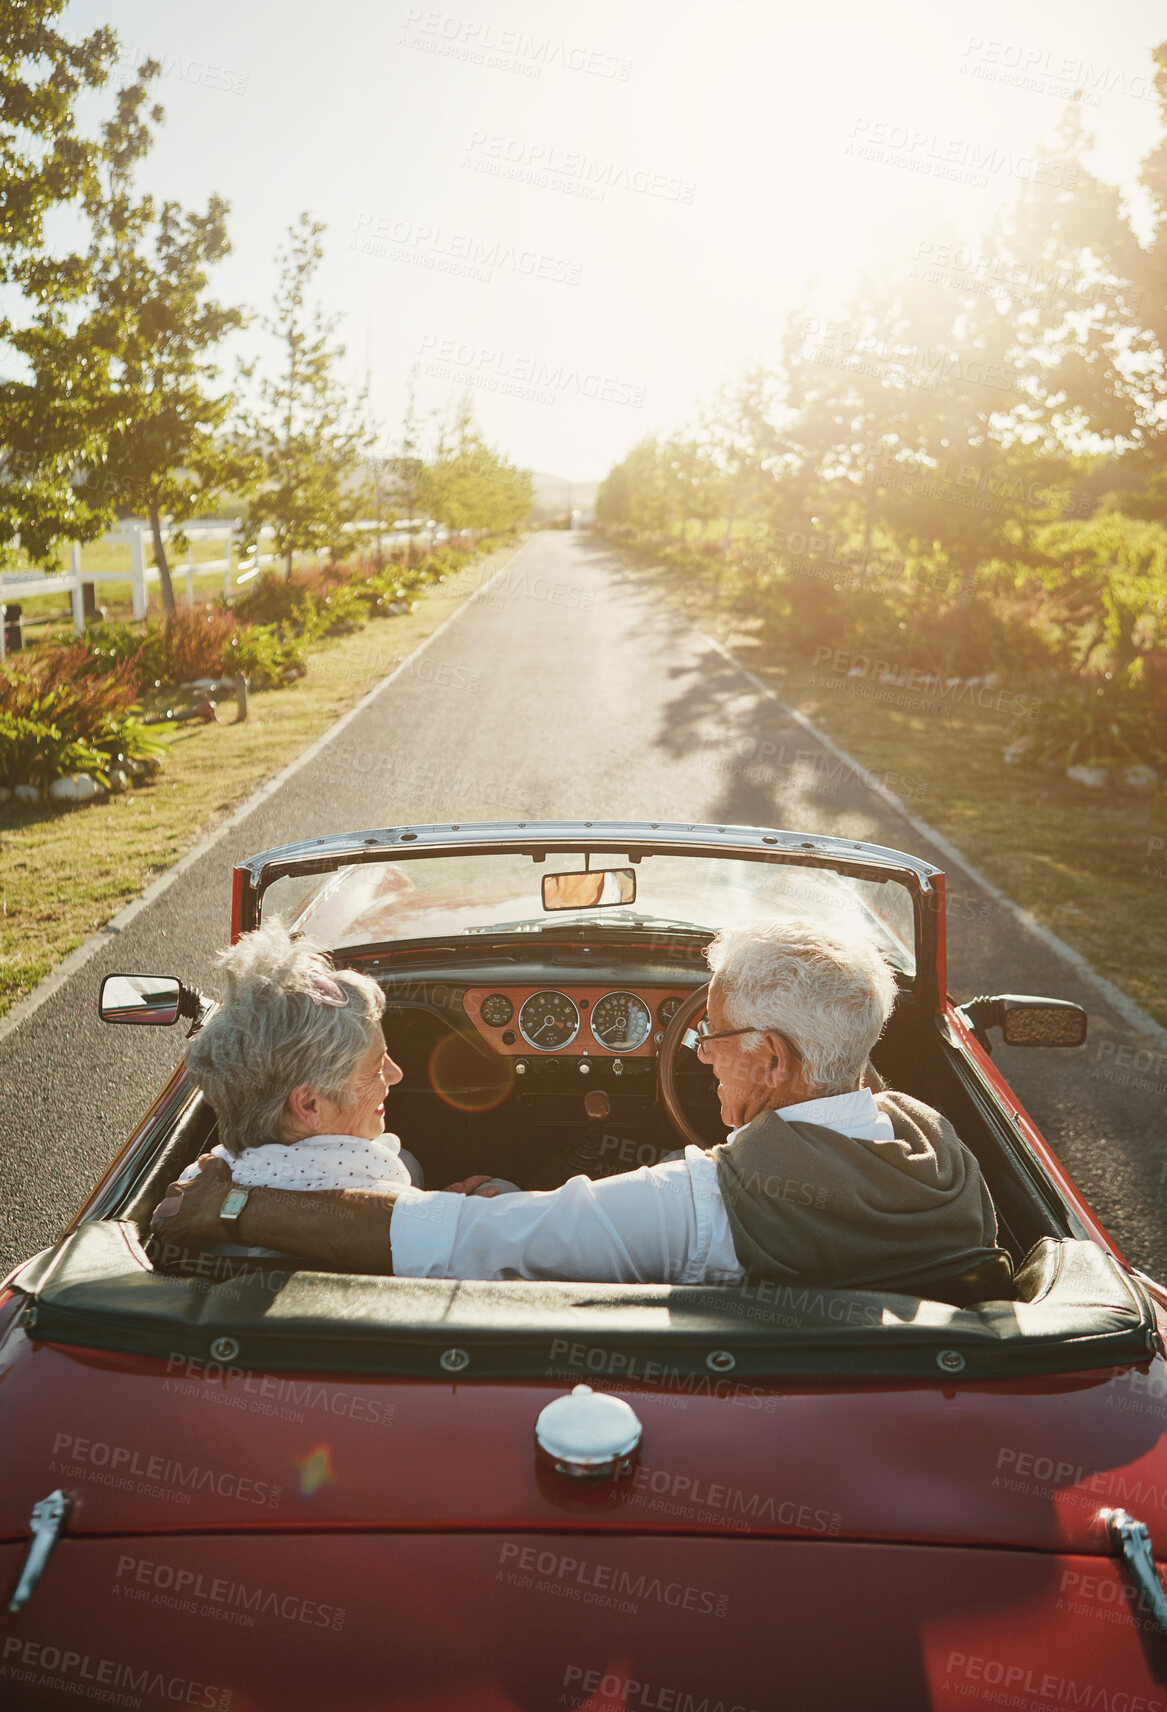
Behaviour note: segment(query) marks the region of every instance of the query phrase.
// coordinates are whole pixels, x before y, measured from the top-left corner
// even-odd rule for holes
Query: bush
[[[0,711],[0,782],[10,787],[20,784],[33,785],[43,793],[54,780],[73,772],[87,771],[103,784],[108,784],[105,755],[91,746],[63,735],[57,727],[48,722]]]
[[[218,677],[227,674],[230,643],[237,626],[235,614],[218,604],[194,608],[179,609],[160,630],[161,676],[166,683],[180,684],[204,677]]]
[[[105,674],[95,675],[85,669],[92,662],[85,643],[41,649],[32,655],[25,655],[0,676],[0,780],[6,784],[31,783],[42,789],[55,778],[77,770],[91,771],[105,784],[109,766],[124,762],[141,775],[155,772],[165,750],[138,720],[133,662],[125,659]]]
[[[1164,758],[1156,745],[1147,707],[1123,683],[1106,681],[1055,689],[1038,698],[1031,710],[1018,719],[1010,735],[1016,740],[1032,735],[1033,742],[1024,758],[1028,761],[1055,765],[1063,770],[1070,766],[1123,767],[1138,763],[1152,764]]]
[[[304,675],[307,670],[305,643],[302,638],[287,637],[280,625],[240,625],[228,641],[226,672],[230,676],[243,675],[253,689],[266,689],[289,683]]]

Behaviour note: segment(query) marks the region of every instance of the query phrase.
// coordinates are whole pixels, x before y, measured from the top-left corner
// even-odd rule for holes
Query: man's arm
[[[253,1187],[241,1216],[232,1226],[231,1239],[247,1246],[262,1246],[318,1263],[323,1268],[391,1276],[393,1269],[389,1232],[396,1191],[292,1191]],[[200,1175],[186,1184],[172,1182],[152,1218],[152,1229],[162,1240],[193,1249],[202,1249],[228,1238],[218,1213],[232,1177],[226,1162],[207,1154],[199,1160]]]

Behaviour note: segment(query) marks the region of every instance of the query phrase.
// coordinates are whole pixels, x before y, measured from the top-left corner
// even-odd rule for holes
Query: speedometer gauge
[[[652,1026],[651,1014],[646,1004],[633,993],[616,991],[608,994],[595,1003],[591,1016],[591,1030],[597,1041],[612,1052],[632,1052],[647,1040]]]
[[[553,1051],[561,1048],[574,1039],[580,1024],[579,1012],[571,999],[560,991],[548,990],[531,995],[521,1007],[518,1020],[520,1032],[527,1043],[538,1050]]]

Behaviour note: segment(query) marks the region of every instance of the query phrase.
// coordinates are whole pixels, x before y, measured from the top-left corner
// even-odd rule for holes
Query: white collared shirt
[[[390,1231],[394,1273],[402,1277],[474,1279],[545,1279],[588,1282],[698,1284],[739,1282],[743,1279],[712,1155],[690,1144],[679,1159],[594,1181],[580,1175],[552,1191],[511,1193],[492,1198],[401,1188],[393,1210]],[[894,1129],[867,1087],[782,1109],[778,1115],[787,1120],[814,1122],[857,1139],[892,1139]]]

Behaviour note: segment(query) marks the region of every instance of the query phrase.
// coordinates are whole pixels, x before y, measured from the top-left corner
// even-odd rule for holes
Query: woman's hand
[[[226,1192],[233,1180],[226,1161],[208,1153],[198,1159],[199,1175],[188,1182],[172,1182],[151,1218],[151,1230],[165,1243],[200,1251],[224,1238],[218,1215]]]

